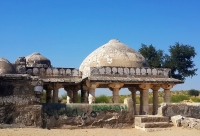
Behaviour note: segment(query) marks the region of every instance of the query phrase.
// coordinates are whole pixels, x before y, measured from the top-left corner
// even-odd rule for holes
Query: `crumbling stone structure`
[[[106,88],[113,93],[113,103],[119,105],[119,92],[121,88],[128,88],[132,95],[133,106],[134,114],[136,114],[136,91],[140,91],[140,109],[139,114],[143,115],[152,114],[157,114],[158,110],[158,90],[163,87],[164,91],[164,99],[166,103],[170,103],[170,89],[176,84],[184,83],[181,81],[170,77],[170,69],[165,68],[161,69],[153,68],[148,67],[148,64],[143,56],[128,46],[115,39],[113,39],[100,47],[90,54],[81,64],[79,69],[71,68],[60,68],[52,67],[50,60],[38,53],[34,53],[26,57],[19,57],[13,65],[7,60],[1,57],[0,59],[0,123],[21,123],[25,125],[44,125],[44,121],[41,120],[47,117],[43,112],[46,106],[49,105],[58,104],[58,93],[60,88],[64,88],[67,93],[67,106],[73,103],[77,103],[78,91],[81,90],[81,103],[86,103],[94,105],[95,101],[95,92],[96,88]],[[149,89],[153,89],[153,112],[149,113],[148,93]],[[41,105],[41,94],[44,89],[46,92],[46,105]],[[27,117],[27,119],[23,119],[22,115]]]

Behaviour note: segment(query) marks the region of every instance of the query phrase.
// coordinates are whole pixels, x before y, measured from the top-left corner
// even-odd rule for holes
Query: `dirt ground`
[[[147,132],[133,128],[129,129],[108,129],[104,128],[84,129],[50,129],[52,130],[37,128],[14,128],[0,129],[0,136],[124,136],[122,135],[127,136],[200,136],[200,130],[190,129],[183,128],[179,127],[171,127],[166,130],[156,131],[151,132]]]

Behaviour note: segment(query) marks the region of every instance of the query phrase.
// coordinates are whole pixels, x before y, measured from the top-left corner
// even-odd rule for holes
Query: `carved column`
[[[108,85],[110,90],[112,91],[113,95],[113,103],[119,103],[119,91],[121,88],[122,86],[123,88],[124,83],[112,83]]]
[[[71,103],[72,103],[73,97],[73,91],[71,86],[65,86],[64,88],[67,93],[67,99],[66,100],[68,104]]]
[[[88,92],[89,88],[87,86],[83,85],[82,87],[81,94],[81,103],[88,103]]]
[[[78,103],[78,90],[74,90],[73,93],[73,103]]]
[[[73,93],[73,103],[78,103],[78,92],[80,88],[80,86],[78,85],[76,86],[74,86]]]
[[[142,115],[148,115],[149,113],[149,101],[148,90],[152,87],[151,84],[140,84],[139,86],[142,90],[141,89],[142,95],[142,105],[141,103],[142,107]]]
[[[132,97],[133,105],[134,111],[134,115],[136,115],[136,88],[134,87],[130,88],[128,88],[131,93]]]
[[[49,85],[44,85],[44,89],[46,90],[46,103],[51,103],[52,102],[51,98],[52,100],[52,93],[51,95],[53,88],[51,84],[47,84]]]
[[[153,87],[151,88],[153,91],[153,110],[152,114],[155,115],[157,114],[158,108],[158,90],[160,89],[160,85],[153,85]]]
[[[71,85],[69,86],[65,86],[64,89],[66,90],[67,94],[67,103],[73,103],[71,102],[76,103],[78,102],[78,91],[80,87],[79,86]]]
[[[59,88],[61,88],[61,86],[57,84],[54,84],[53,89],[53,103],[58,103],[58,96]]]
[[[173,84],[162,84],[162,86],[161,86],[164,90],[164,102],[166,103],[170,103],[170,90],[173,86]]]
[[[88,98],[89,104],[95,103],[95,90],[99,85],[99,83],[97,82],[89,82],[87,79],[86,84],[89,90],[89,94]]]

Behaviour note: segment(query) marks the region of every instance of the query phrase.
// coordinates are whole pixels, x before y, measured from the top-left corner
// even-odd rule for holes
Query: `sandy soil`
[[[0,136],[124,136],[122,135],[127,136],[200,136],[200,131],[198,130],[193,129],[191,130],[185,128],[181,128],[173,127],[166,130],[159,131],[147,132],[133,128],[131,129],[108,129],[104,128],[86,129],[51,129],[51,130],[36,128],[24,128],[0,129]]]

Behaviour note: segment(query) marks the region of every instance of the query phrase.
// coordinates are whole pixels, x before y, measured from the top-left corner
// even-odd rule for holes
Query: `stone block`
[[[171,120],[174,126],[179,127],[181,127],[181,121],[184,119],[183,116],[179,115],[175,116],[173,116],[172,115]]]

